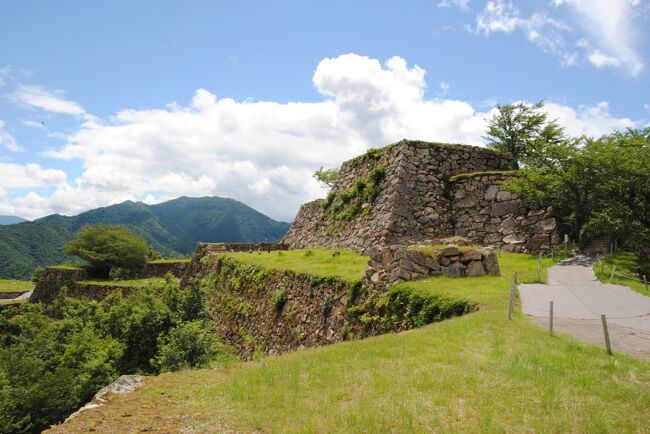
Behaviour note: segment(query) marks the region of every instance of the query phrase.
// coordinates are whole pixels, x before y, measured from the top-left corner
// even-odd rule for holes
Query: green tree
[[[618,132],[595,139],[570,140],[561,144],[546,146],[536,160],[539,164],[527,166],[519,172],[519,176],[508,184],[508,188],[518,193],[527,199],[552,205],[563,223],[576,239],[584,237],[608,236],[612,241],[617,240],[634,250],[640,251],[650,243],[650,149],[650,128],[643,130],[630,130],[626,132]]]
[[[321,165],[320,169],[314,172],[313,177],[320,183],[322,187],[327,188],[332,188],[336,181],[338,176],[339,170],[338,168],[324,169]]]
[[[152,250],[146,240],[142,237],[129,231],[121,226],[88,225],[80,229],[75,239],[67,243],[62,249],[65,254],[77,256],[87,261],[95,272],[102,277],[108,277],[112,268],[119,268],[133,272],[138,272],[142,270]]]
[[[497,105],[498,113],[489,118],[487,132],[488,146],[499,151],[508,152],[513,156],[513,168],[518,170],[520,162],[534,165],[539,164],[547,146],[561,144],[565,139],[563,129],[554,121],[549,121],[547,113],[542,110],[545,102],[541,101],[533,105],[529,105],[521,102],[515,104]]]

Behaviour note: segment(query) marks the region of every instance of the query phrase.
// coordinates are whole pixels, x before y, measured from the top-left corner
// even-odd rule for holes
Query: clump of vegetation
[[[328,211],[331,216],[337,220],[345,221],[349,221],[361,213],[367,215],[371,210],[371,206],[379,195],[379,186],[385,177],[386,173],[386,166],[382,164],[377,164],[369,173],[367,178],[364,177],[355,179],[349,188],[336,191],[330,191],[326,199],[321,202],[322,208]]]
[[[91,399],[96,392],[122,374],[144,373],[149,374],[185,368],[206,366],[229,357],[233,351],[221,343],[207,324],[208,313],[204,310],[206,287],[197,283],[182,290],[175,281],[169,280],[165,285],[136,289],[126,297],[119,291],[114,292],[101,302],[72,298],[60,295],[47,307],[37,303],[27,303],[5,308],[0,311],[0,432],[39,432],[60,421]]]
[[[335,299],[330,296],[327,296],[324,301],[323,304],[323,314],[326,318],[327,317],[331,314],[333,307],[335,303]]]
[[[271,303],[276,312],[280,313],[284,307],[288,299],[288,295],[286,290],[274,290],[271,295]]]
[[[322,187],[327,188],[332,188],[337,180],[339,172],[339,168],[324,169],[321,165],[320,169],[314,172],[313,177],[320,183]]]
[[[78,257],[88,262],[92,271],[98,276],[108,278],[112,270],[119,270],[119,274],[132,276],[142,271],[152,251],[151,247],[143,237],[133,233],[121,226],[88,225],[80,229],[75,238],[62,247],[65,254]]]

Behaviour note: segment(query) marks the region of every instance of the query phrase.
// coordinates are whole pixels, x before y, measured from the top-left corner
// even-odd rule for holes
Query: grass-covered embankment
[[[645,432],[650,423],[650,364],[621,355],[609,356],[602,349],[563,335],[550,336],[518,312],[512,321],[507,320],[508,295],[513,272],[518,271],[521,282],[537,281],[537,258],[503,252],[500,257],[502,276],[458,279],[436,278],[405,284],[424,293],[467,297],[482,307],[478,312],[397,334],[390,334],[236,364],[211,370],[189,371],[147,378],[145,386],[131,395],[116,397],[100,411],[85,413],[56,432],[85,432],[89,429],[123,432],[143,428],[200,432],[228,431],[301,432],[617,432]]]
[[[11,280],[6,280],[0,279],[0,292],[17,292],[28,291],[34,288],[34,283],[29,281]]]
[[[362,279],[369,258],[356,252],[341,250],[336,254],[332,249],[311,249],[265,252],[227,252],[226,255],[235,259],[240,262],[270,269],[287,270],[322,277],[334,277],[352,282],[356,282]]]
[[[602,259],[594,265],[594,270],[599,280],[604,283],[609,283],[614,266],[616,273],[611,281],[611,283],[627,286],[637,292],[650,297],[650,291],[642,281],[642,276],[638,275],[639,265],[638,257],[634,253],[628,252],[617,252],[606,255],[604,259],[604,268]],[[645,277],[650,280],[650,275]]]

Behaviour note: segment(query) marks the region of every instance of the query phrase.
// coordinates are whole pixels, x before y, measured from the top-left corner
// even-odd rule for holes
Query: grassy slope
[[[609,283],[613,267],[616,266],[616,272],[634,278],[631,279],[615,276],[612,283],[627,286],[635,291],[650,297],[650,291],[639,279],[637,274],[638,266],[638,259],[635,254],[627,252],[617,252],[606,256],[605,260],[604,273],[601,261],[594,265],[594,271],[601,282],[605,283]]]
[[[296,272],[327,277],[336,277],[353,282],[361,280],[368,261],[368,257],[349,251],[341,250],[339,256],[333,256],[333,251],[328,249],[313,249],[304,250],[278,251],[267,253],[230,252],[226,254],[244,263],[257,265],[267,268],[272,268],[284,270],[291,270]]]
[[[85,280],[77,282],[80,284],[97,285],[108,286],[129,287],[134,288],[138,287],[155,286],[160,286],[165,284],[166,280],[165,278],[142,278],[144,279],[120,280]],[[177,281],[180,279],[173,279]]]
[[[257,429],[269,432],[645,432],[650,423],[650,364],[621,355],[609,356],[602,349],[562,335],[551,336],[519,313],[508,322],[506,308],[512,272],[519,271],[520,281],[535,281],[536,259],[521,255],[501,253],[502,277],[454,279],[436,278],[408,284],[418,290],[467,296],[483,307],[478,312],[406,332],[343,343],[207,370],[186,371],[147,378],[145,386],[134,394],[111,399],[110,404],[99,410],[83,414],[58,432],[85,432],[90,428],[105,432],[163,428],[174,431],[184,427],[193,428],[195,432],[213,432],[229,428],[246,432]]]
[[[23,291],[30,290],[34,288],[34,283],[29,281],[10,280],[6,280],[0,279],[0,292],[18,292]]]

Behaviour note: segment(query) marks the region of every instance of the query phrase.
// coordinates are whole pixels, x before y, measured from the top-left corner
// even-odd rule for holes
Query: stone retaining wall
[[[165,277],[166,273],[171,273],[175,277],[182,278],[188,267],[190,262],[189,260],[178,260],[180,261],[150,262],[146,264],[141,276],[143,278],[159,277],[160,278]]]
[[[74,269],[55,267],[47,267],[42,272],[36,284],[32,295],[29,301],[36,302],[50,303],[64,286],[70,289],[74,287],[76,281],[89,279],[89,274],[87,270],[83,269]]]
[[[24,291],[6,292],[0,292],[0,300],[14,299],[30,291],[28,290]]]
[[[368,283],[382,286],[400,282],[418,280],[431,276],[444,275],[450,277],[473,277],[487,275],[500,275],[497,253],[492,249],[487,249],[468,247],[460,247],[453,245],[437,248],[426,246],[411,246],[393,245],[389,246],[372,248],[368,253],[370,258],[365,274],[365,278]]]
[[[519,196],[504,189],[502,183],[511,179],[514,175],[510,173],[479,173],[456,177],[453,181],[453,216],[455,220],[455,234],[468,238],[472,243],[502,247],[503,250],[515,252],[534,252],[550,250],[552,246],[557,245],[560,241],[557,229],[557,222],[550,207],[527,204]]]
[[[558,242],[557,225],[549,208],[526,204],[501,188],[501,182],[513,176],[511,172],[503,173],[511,168],[512,160],[509,154],[503,154],[479,147],[430,143],[404,140],[369,156],[358,157],[343,164],[332,194],[338,195],[354,187],[356,181],[368,178],[369,173],[379,165],[386,168],[385,177],[378,186],[378,194],[373,203],[363,203],[358,214],[347,220],[337,219],[336,215],[321,206],[322,200],[313,201],[303,205],[283,241],[292,248],[319,247],[345,248],[365,253],[374,246],[417,243],[428,239],[454,235],[466,236],[476,243],[501,246],[508,250],[535,252],[548,249]]]

